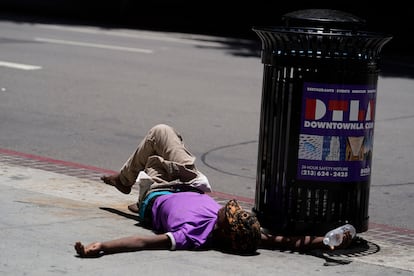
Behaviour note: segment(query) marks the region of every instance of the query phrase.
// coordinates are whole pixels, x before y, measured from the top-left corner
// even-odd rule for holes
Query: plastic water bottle
[[[349,224],[345,224],[345,225],[339,227],[328,232],[325,236],[323,240],[323,243],[328,246],[332,248],[341,244],[343,240],[344,234],[348,231],[353,239],[354,238],[356,234],[356,230],[353,225]]]

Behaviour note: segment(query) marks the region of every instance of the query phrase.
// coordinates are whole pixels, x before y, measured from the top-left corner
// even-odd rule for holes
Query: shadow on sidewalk
[[[124,212],[113,208],[107,207],[99,207],[99,209],[124,217],[129,219],[134,220],[138,222],[136,225],[140,226],[138,215],[130,214]]]
[[[344,249],[339,249],[332,251],[319,249],[313,250],[307,253],[308,254],[320,258],[325,259],[324,266],[328,266],[341,265],[348,264],[352,262],[352,258],[365,256],[375,254],[380,251],[380,246],[357,236],[348,248]]]

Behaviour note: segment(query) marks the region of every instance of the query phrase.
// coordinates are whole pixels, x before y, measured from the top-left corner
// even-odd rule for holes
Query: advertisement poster
[[[315,83],[305,83],[304,85],[298,155],[298,179],[324,181],[341,181],[345,182],[366,181],[371,173],[371,169],[376,93],[376,88],[362,85],[342,85]]]

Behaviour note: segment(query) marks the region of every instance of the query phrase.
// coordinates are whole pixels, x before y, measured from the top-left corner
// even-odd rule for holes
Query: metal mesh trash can
[[[381,49],[392,37],[388,35],[363,30],[365,21],[351,14],[336,10],[312,9],[293,12],[283,15],[284,26],[276,27],[253,27],[262,42],[262,61],[264,65],[255,202],[253,211],[258,217],[264,229],[277,234],[297,234],[322,235],[333,228],[346,223],[353,223],[358,233],[368,230],[368,211],[374,126],[378,73],[378,65]]]

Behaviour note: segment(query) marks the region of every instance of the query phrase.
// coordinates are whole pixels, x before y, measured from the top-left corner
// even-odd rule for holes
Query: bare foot
[[[125,194],[129,194],[131,191],[131,187],[130,187],[123,185],[121,181],[120,182],[120,178],[119,174],[113,174],[115,175],[106,176],[102,176],[101,179],[103,182],[107,184],[115,187],[121,192]]]
[[[128,205],[128,209],[132,212],[137,213],[139,213],[138,204],[139,203],[135,203]]]

